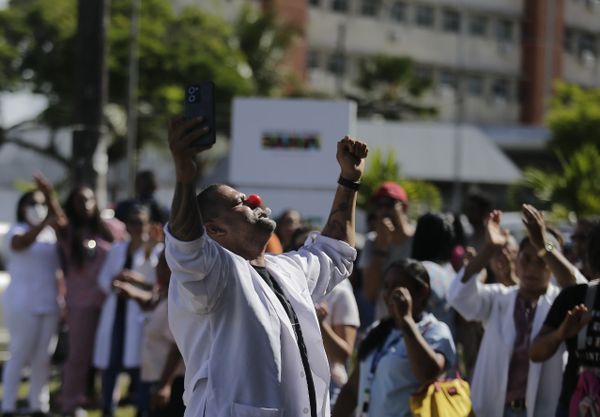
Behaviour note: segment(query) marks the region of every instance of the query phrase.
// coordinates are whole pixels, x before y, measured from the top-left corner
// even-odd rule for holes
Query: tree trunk
[[[95,190],[99,207],[104,207],[106,201],[106,179],[107,163],[105,133],[103,118],[103,110],[106,102],[108,81],[106,63],[107,48],[106,39],[108,13],[110,0],[78,0],[78,21],[76,45],[76,66],[75,70],[76,94],[74,113],[74,124],[71,174],[73,185],[86,185]]]

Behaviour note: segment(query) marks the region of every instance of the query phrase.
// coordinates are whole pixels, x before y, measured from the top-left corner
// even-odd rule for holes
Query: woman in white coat
[[[151,227],[149,221],[149,210],[143,206],[136,206],[131,209],[126,225],[131,240],[114,244],[98,277],[100,287],[108,296],[103,306],[97,331],[94,355],[94,366],[103,370],[102,385],[103,416],[112,416],[115,408],[113,393],[118,375],[123,370],[128,370],[132,378],[132,383],[138,386],[142,335],[145,315],[136,302],[116,293],[113,287],[114,279],[129,282],[142,287],[152,288],[156,280],[155,270],[163,245],[159,243],[155,233],[151,233]]]
[[[575,284],[578,275],[575,267],[563,257],[556,239],[546,233],[543,217],[533,206],[523,205],[523,221],[529,234],[520,244],[516,267],[519,282],[517,286],[507,287],[502,284],[482,284],[477,276],[497,250],[501,250],[507,242],[508,234],[500,228],[500,211],[490,213],[486,228],[486,243],[477,255],[460,271],[451,285],[449,293],[449,302],[465,319],[482,321],[485,331],[476,362],[471,389],[472,404],[475,415],[489,417],[545,417],[553,415],[560,392],[564,349],[559,350],[551,359],[542,364],[530,362],[528,353],[532,335],[539,331],[554,299],[558,296],[560,289],[551,283],[552,274],[561,287]]]
[[[50,355],[52,339],[56,333],[59,314],[57,274],[60,269],[60,264],[55,231],[52,226],[57,227],[66,221],[58,203],[54,198],[50,186],[43,177],[37,175],[35,179],[38,189],[23,194],[17,204],[17,221],[9,230],[5,238],[8,271],[11,279],[3,299],[4,313],[10,337],[10,358],[4,366],[2,377],[3,389],[2,416],[14,416],[22,369],[26,366],[30,366],[29,405],[33,416],[42,416],[49,411],[49,398],[48,383],[50,367]]]

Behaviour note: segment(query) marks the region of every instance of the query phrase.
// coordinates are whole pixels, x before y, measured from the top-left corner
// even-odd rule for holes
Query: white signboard
[[[243,193],[260,193],[276,217],[285,208],[296,208],[304,217],[322,225],[327,219],[340,170],[336,158],[336,143],[346,135],[354,135],[356,128],[356,107],[353,102],[304,99],[283,99],[239,98],[234,101],[229,181]]]

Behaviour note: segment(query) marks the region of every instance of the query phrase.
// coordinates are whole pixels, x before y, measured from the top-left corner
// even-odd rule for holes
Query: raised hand
[[[212,147],[212,145],[197,145],[197,142],[200,138],[208,133],[208,127],[202,127],[203,119],[201,118],[186,119],[185,117],[181,116],[170,121],[168,139],[170,150],[175,163],[177,180],[186,183],[194,182],[198,173],[198,168],[195,159],[195,155]]]
[[[392,315],[397,326],[398,326],[402,329],[406,326],[408,321],[412,319],[412,305],[413,303],[411,295],[408,289],[404,287],[400,287],[393,290],[391,296]]]
[[[559,333],[562,339],[565,340],[576,336],[579,332],[584,327],[591,321],[592,317],[591,315],[584,315],[588,311],[587,307],[583,304],[579,304],[569,311],[567,313],[559,329]]]
[[[393,235],[395,231],[395,227],[391,219],[387,217],[378,217],[375,222],[375,230],[377,234],[376,237],[376,242],[377,246],[384,250],[387,250],[393,239]]]
[[[51,184],[45,176],[41,173],[37,173],[33,175],[33,179],[37,189],[40,191],[47,197],[51,195],[53,191],[53,188]]]
[[[486,244],[495,247],[503,247],[508,241],[508,232],[501,228],[500,224],[501,218],[501,211],[497,210],[493,210],[489,215],[486,224]]]
[[[536,208],[531,205],[525,204],[522,207],[522,220],[526,228],[532,245],[538,250],[544,248],[546,229],[544,217]]]
[[[45,223],[56,230],[60,230],[67,226],[68,222],[67,218],[59,204],[54,194],[54,192],[51,182],[41,173],[36,173],[33,177],[34,182],[38,190],[43,193],[47,203],[48,209],[48,214]]]
[[[353,181],[358,181],[361,177],[364,171],[365,165],[365,159],[368,153],[368,148],[366,144],[347,136],[338,142],[337,147],[337,152],[336,157],[341,169],[341,174],[343,178]]]

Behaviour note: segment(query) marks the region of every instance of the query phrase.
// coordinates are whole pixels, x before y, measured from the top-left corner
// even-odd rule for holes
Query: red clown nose
[[[252,208],[256,208],[262,206],[263,202],[260,196],[256,194],[252,194],[246,197],[245,203]]]

